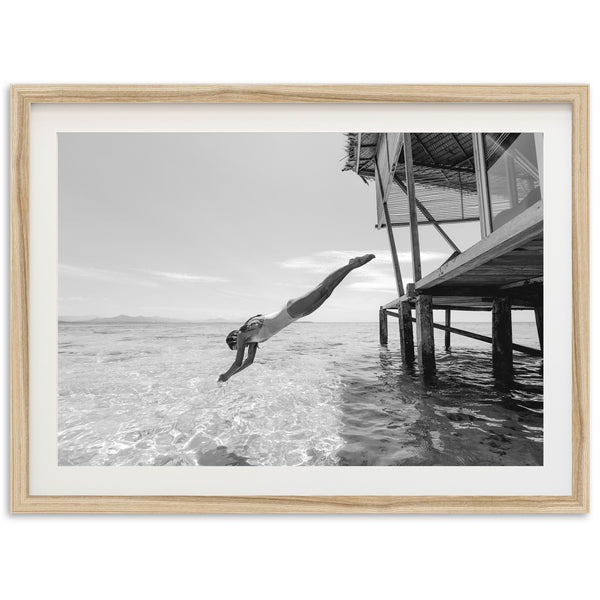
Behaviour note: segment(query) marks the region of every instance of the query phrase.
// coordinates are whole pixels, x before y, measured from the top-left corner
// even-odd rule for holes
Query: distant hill
[[[74,322],[89,321],[98,318],[94,315],[78,316],[70,316],[66,315],[68,316],[59,316],[58,319],[59,322]]]

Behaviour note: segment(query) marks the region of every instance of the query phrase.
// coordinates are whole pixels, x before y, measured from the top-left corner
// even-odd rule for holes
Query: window
[[[542,199],[541,177],[542,153],[542,134],[525,133],[484,134],[484,141],[488,183],[492,221],[492,231],[497,229]]]

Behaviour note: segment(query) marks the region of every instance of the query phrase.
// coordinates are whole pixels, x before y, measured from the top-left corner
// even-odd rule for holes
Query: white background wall
[[[8,341],[8,302],[9,83],[136,83],[233,82],[326,83],[584,83],[599,84],[597,21],[588,2],[551,3],[538,1],[466,2],[305,1],[296,3],[255,0],[251,2],[143,2],[105,0],[101,2],[13,0],[3,5],[0,44],[2,122],[2,172],[6,202],[0,247],[6,291],[2,298],[5,318],[0,325]],[[592,598],[598,593],[597,549],[600,532],[597,497],[592,502],[592,514],[583,516],[10,516],[8,502],[8,343],[3,344],[5,392],[2,461],[5,485],[0,520],[2,547],[2,595],[7,598],[154,598],[177,597],[244,598],[359,598],[389,596],[409,598]],[[592,87],[592,145],[598,138],[598,95]],[[591,400],[594,405],[598,389],[597,378],[592,380]],[[597,278],[592,276],[592,306],[596,298]],[[592,210],[592,230],[599,230],[596,211]],[[592,319],[592,338],[599,333],[596,319]],[[597,419],[593,419],[592,436],[598,436]],[[592,343],[592,367],[595,362],[597,345]],[[595,444],[592,455],[593,467],[598,457]],[[599,253],[592,235],[592,254]]]

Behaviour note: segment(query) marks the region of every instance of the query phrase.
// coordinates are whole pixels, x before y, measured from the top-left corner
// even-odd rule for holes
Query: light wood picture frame
[[[589,88],[584,85],[22,85],[11,88],[11,508],[14,513],[66,513],[93,512],[118,513],[492,513],[580,513],[589,511]],[[283,495],[259,496],[78,496],[34,495],[30,493],[30,315],[29,310],[31,274],[29,264],[30,223],[30,117],[32,104],[116,103],[485,103],[511,104],[516,103],[560,103],[570,105],[572,117],[572,341],[572,404],[571,495],[557,496],[431,496],[330,495],[326,496]]]

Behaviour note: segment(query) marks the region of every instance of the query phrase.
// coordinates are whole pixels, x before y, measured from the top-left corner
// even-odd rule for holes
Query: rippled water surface
[[[516,384],[509,389],[496,386],[491,375],[491,350],[488,344],[454,336],[452,352],[443,352],[443,333],[436,332],[437,378],[423,384],[416,369],[406,369],[400,361],[399,342],[392,334],[388,348],[379,346],[377,323],[297,323],[260,346],[255,364],[226,383],[217,383],[218,375],[229,367],[234,357],[223,341],[232,326],[225,324],[59,324],[59,353],[58,444],[60,465],[538,465],[543,463],[543,405],[541,360],[515,353]],[[538,348],[534,325],[527,323],[514,323],[514,341]],[[489,335],[489,324],[470,324],[461,327]]]

